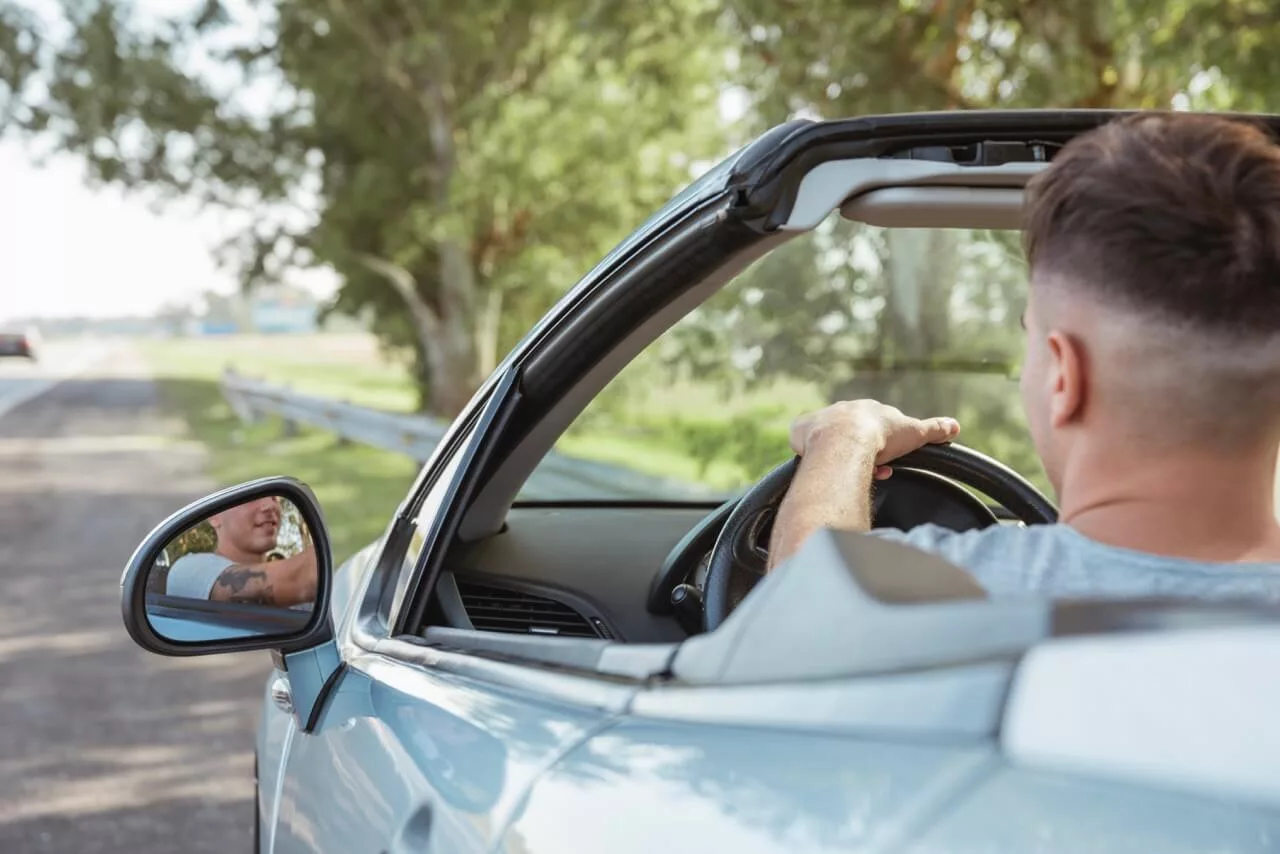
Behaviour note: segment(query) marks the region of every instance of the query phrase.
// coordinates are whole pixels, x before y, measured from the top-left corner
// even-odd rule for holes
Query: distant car
[[[346,854],[346,852],[1263,852],[1280,846],[1280,621],[1274,608],[1197,601],[985,599],[962,571],[912,548],[855,533],[814,536],[783,572],[764,574],[768,523],[795,469],[784,434],[743,470],[743,491],[697,500],[659,486],[538,500],[521,493],[593,399],[605,402],[632,401],[646,418],[652,397],[687,417],[605,436],[626,456],[673,454],[676,443],[701,440],[697,420],[741,401],[690,397],[665,364],[671,333],[686,335],[700,377],[792,365],[799,380],[765,392],[812,405],[816,395],[880,391],[903,408],[994,417],[1017,407],[1017,381],[990,355],[1014,352],[1026,271],[1017,245],[1024,183],[1076,136],[1119,114],[1093,111],[965,112],[797,122],[779,126],[710,171],[621,243],[530,331],[457,416],[405,498],[386,520],[383,536],[334,570],[322,509],[297,481],[274,477],[225,489],[177,512],[143,540],[122,578],[122,614],[132,638],[164,656],[272,650],[256,739],[256,850],[263,854]],[[231,506],[275,494],[297,504],[316,544],[318,584],[312,619],[301,630],[147,595],[157,556],[176,536]],[[958,445],[928,446],[875,489],[876,526],[905,529],[926,523],[971,529],[1056,520],[1056,509],[1030,482],[1032,455],[1012,453],[1015,425],[965,433],[993,457]],[[635,365],[612,401],[607,384]],[[741,445],[758,441],[743,418]]]
[[[9,357],[18,357],[36,361],[40,347],[39,332],[33,327],[28,327],[24,329],[16,329],[0,328],[0,358]]]

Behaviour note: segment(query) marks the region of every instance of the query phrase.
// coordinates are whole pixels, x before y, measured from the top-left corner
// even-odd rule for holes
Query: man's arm
[[[810,535],[823,528],[866,532],[871,528],[871,488],[874,480],[889,477],[887,463],[926,444],[948,442],[959,433],[959,424],[950,418],[915,419],[904,415],[898,410],[869,399],[838,403],[797,420],[791,430],[791,446],[801,458],[795,479],[781,505],[773,528],[768,565],[769,571],[793,555]]]
[[[235,564],[222,570],[212,587],[209,598],[214,601],[270,605],[284,607],[314,601],[317,588],[317,567],[314,550],[307,548],[295,556],[280,560],[249,565]]]
[[[824,528],[865,532],[871,527],[871,489],[875,467],[875,452],[869,444],[855,439],[847,443],[814,443],[802,457],[790,488],[781,504],[773,527],[768,564],[769,571],[798,551],[810,535]]]

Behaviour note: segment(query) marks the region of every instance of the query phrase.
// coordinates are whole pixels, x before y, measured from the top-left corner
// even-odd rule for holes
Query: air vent
[[[597,638],[602,636],[586,618],[568,605],[541,596],[469,582],[458,581],[457,586],[464,608],[476,630],[552,636]]]

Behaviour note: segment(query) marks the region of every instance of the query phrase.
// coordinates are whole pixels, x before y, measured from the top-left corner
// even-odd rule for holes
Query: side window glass
[[[464,438],[427,491],[413,519],[409,540],[399,564],[394,582],[387,584],[379,611],[393,625],[398,603],[402,603],[412,580],[420,570],[420,559],[433,523],[451,492],[450,487],[466,455],[465,450],[474,437],[474,431]]]

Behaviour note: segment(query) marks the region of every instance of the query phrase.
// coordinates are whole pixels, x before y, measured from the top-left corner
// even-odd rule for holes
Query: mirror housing
[[[333,568],[331,547],[319,503],[307,485],[291,477],[272,476],[222,489],[190,504],[168,517],[149,533],[130,558],[121,579],[121,606],[125,627],[136,644],[151,652],[168,656],[188,656],[268,649],[288,653],[310,648],[332,639],[333,627],[329,607]],[[272,498],[291,505],[314,556],[314,598],[309,601],[311,613],[239,601],[215,601],[177,596],[167,596],[154,577],[161,567],[168,571],[167,551],[178,540],[226,511]],[[170,629],[171,635],[158,630],[157,622]],[[269,530],[273,539],[279,524]]]

